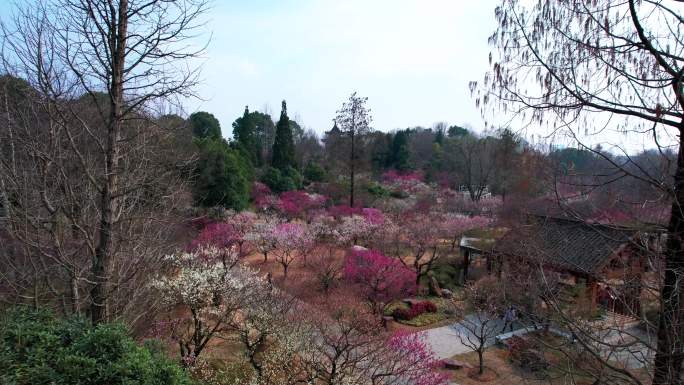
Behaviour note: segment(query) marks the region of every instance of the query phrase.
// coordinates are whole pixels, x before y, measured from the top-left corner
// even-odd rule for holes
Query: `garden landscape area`
[[[60,384],[315,385],[566,385],[683,385],[684,381],[684,3],[653,0],[540,1],[490,0],[469,4],[444,0],[253,2],[190,0],[30,0],[0,6],[0,385]]]

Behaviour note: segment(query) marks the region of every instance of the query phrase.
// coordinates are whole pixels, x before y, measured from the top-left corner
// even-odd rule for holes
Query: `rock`
[[[471,364],[457,360],[451,359],[442,360],[445,369],[455,370],[459,370],[463,368],[472,369],[473,367]]]
[[[437,280],[434,276],[430,276],[429,285],[430,290],[430,294],[440,297],[442,297],[442,291]]]
[[[406,298],[401,301],[412,307],[416,304],[422,301],[414,298]]]

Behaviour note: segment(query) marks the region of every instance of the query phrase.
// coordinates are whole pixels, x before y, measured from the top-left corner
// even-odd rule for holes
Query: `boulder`
[[[429,280],[429,284],[430,294],[434,295],[435,296],[441,297],[443,296],[442,291],[437,280],[434,276],[430,276]]]
[[[442,361],[445,369],[455,370],[459,370],[463,368],[472,369],[473,365],[469,364],[469,363],[453,359],[444,359]]]
[[[416,304],[420,302],[421,302],[421,300],[413,298],[406,298],[402,300],[402,301],[411,307],[412,307]]]

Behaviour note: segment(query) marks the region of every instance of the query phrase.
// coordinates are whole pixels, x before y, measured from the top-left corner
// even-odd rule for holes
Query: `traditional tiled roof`
[[[528,223],[510,231],[495,244],[494,253],[525,258],[532,258],[543,264],[585,274],[594,275],[611,260],[617,250],[629,243],[637,233],[635,229],[620,228],[599,224],[588,223],[580,221],[550,217],[531,217]]]

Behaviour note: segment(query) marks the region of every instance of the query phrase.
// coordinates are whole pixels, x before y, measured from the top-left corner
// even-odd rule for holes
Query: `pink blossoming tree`
[[[304,256],[307,252],[314,245],[314,240],[306,226],[298,223],[291,223],[289,222],[276,225],[273,231],[274,237],[276,241],[277,247],[274,251],[276,257],[276,261],[283,267],[283,271],[284,279],[287,279],[288,268],[297,257]]]
[[[415,290],[416,273],[402,264],[399,260],[386,256],[379,252],[372,250],[355,249],[350,252],[345,261],[344,270],[344,276],[349,281],[356,284],[374,314],[380,314],[385,305],[390,301],[413,294]]]

